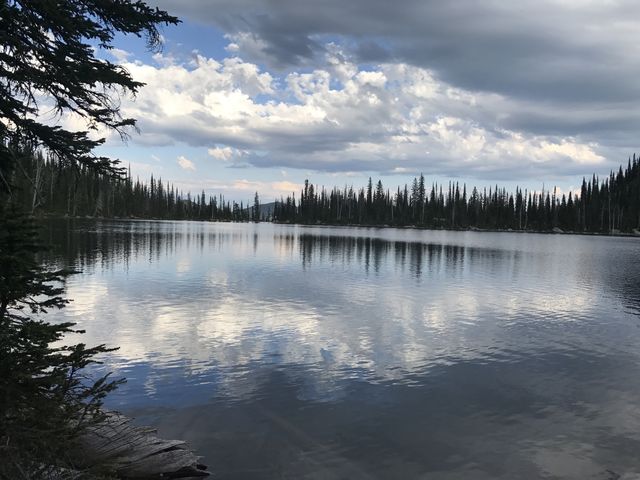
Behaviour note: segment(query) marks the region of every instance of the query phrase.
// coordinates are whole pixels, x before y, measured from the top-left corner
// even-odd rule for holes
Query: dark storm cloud
[[[637,19],[640,9],[636,2],[540,1],[525,0],[516,2],[462,0],[447,2],[432,0],[408,0],[397,2],[382,0],[332,0],[320,2],[293,0],[222,0],[211,2],[197,2],[193,0],[159,0],[161,5],[180,15],[199,21],[208,21],[231,35],[241,32],[250,32],[265,43],[262,61],[278,67],[299,65],[303,60],[310,61],[322,50],[321,36],[336,36],[353,41],[356,45],[352,53],[359,56],[361,61],[386,61],[390,58],[434,70],[442,80],[469,90],[489,91],[519,98],[585,102],[640,99],[640,84],[636,79],[640,69],[637,53]]]
[[[180,119],[156,115],[157,126],[142,118],[141,125],[156,133],[196,146],[224,145],[261,154],[242,157],[234,166],[313,168],[326,172],[377,171],[387,174],[417,172],[456,176],[463,173],[479,178],[507,180],[522,177],[537,178],[580,175],[594,167],[606,173],[636,149],[640,114],[640,2],[625,0],[522,0],[511,2],[500,0],[346,0],[155,0],[158,5],[187,20],[211,25],[226,35],[230,55],[255,64],[273,76],[275,93],[267,94],[274,107],[267,113],[245,113],[225,120],[222,106]],[[358,73],[384,72],[388,79],[384,86],[370,87],[358,82]],[[316,69],[330,78],[303,79],[298,76]],[[326,115],[322,120],[306,122],[315,109]],[[198,103],[208,92],[221,88],[218,84],[192,97]],[[324,92],[315,83],[326,81],[329,86]],[[377,103],[367,104],[370,93]]]
[[[392,56],[390,51],[379,43],[374,41],[361,41],[363,42],[358,42],[354,50],[357,58],[362,61],[368,63],[384,63],[392,60]]]

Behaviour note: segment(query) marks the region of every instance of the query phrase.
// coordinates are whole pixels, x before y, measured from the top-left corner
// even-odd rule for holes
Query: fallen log
[[[87,427],[78,440],[78,450],[72,453],[78,468],[87,469],[97,465],[116,473],[119,478],[128,479],[170,479],[208,476],[207,467],[199,462],[200,458],[193,453],[182,440],[164,440],[155,435],[156,431],[147,427],[132,426],[130,419],[118,413],[108,412],[104,421]]]

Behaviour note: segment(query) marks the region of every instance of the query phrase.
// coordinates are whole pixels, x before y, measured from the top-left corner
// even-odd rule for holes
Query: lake
[[[107,406],[135,417],[138,423],[157,427],[162,436],[187,440],[219,479],[411,479],[591,479],[640,478],[640,240],[634,238],[362,228],[184,222],[59,220],[48,222],[44,237],[54,245],[50,258],[83,271],[67,280],[67,293],[74,300],[66,309],[49,315],[53,320],[71,320],[87,331],[81,341],[121,347],[96,368],[129,380],[107,400]]]

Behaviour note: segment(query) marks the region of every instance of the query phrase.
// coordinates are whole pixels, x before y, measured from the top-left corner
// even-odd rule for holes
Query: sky
[[[146,180],[151,173],[193,192],[223,193],[228,199],[251,201],[256,190],[264,203],[299,190],[305,179],[324,186],[365,186],[369,175],[393,190],[423,172],[428,183],[453,181],[479,186],[500,185],[512,189],[516,184],[534,191],[557,186],[562,193],[578,189],[583,176],[606,175],[635,152],[640,121],[640,2],[623,0],[521,0],[517,2],[466,0],[348,0],[155,0],[149,2],[181,18],[181,25],[162,28],[164,46],[162,52],[146,52],[144,41],[134,37],[117,37],[113,51],[99,53],[127,68],[135,79],[146,83],[135,98],[122,98],[123,114],[137,118],[140,131],[123,144],[119,136],[110,135],[101,151],[130,165],[134,175]]]

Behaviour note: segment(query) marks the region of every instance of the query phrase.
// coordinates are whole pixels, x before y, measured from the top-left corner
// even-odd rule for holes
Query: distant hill
[[[276,202],[269,202],[271,203],[262,204],[261,203],[260,208],[261,220],[265,220],[272,217],[275,209]]]
[[[262,221],[270,220],[273,216],[274,211],[276,202],[269,202],[271,203],[260,204],[260,216]],[[252,210],[252,206],[245,209],[248,215],[251,216]]]

